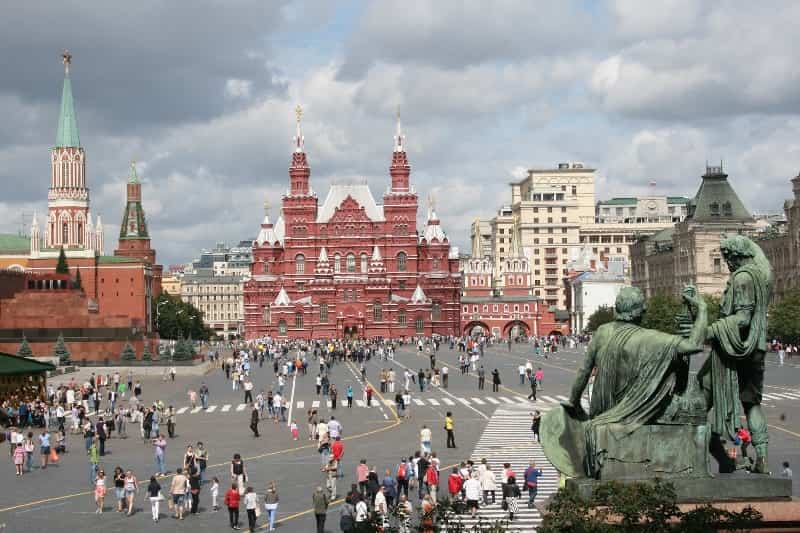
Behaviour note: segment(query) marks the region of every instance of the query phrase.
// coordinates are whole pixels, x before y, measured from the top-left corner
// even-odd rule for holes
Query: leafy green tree
[[[53,354],[54,356],[58,357],[59,364],[66,365],[70,363],[70,353],[68,349],[64,340],[63,334],[60,334],[58,338],[54,347]]]
[[[66,255],[63,247],[61,247],[56,268],[56,273],[63,274],[69,274],[69,268],[67,262]]]
[[[768,326],[769,336],[782,342],[795,344],[800,343],[800,289],[794,289],[787,292],[782,299],[773,303],[770,307],[768,318]]]
[[[191,360],[193,357],[192,353],[193,349],[190,343],[185,340],[185,339],[181,338],[176,341],[173,357],[175,361],[184,361]]]
[[[21,357],[33,357],[33,353],[31,348],[25,336],[24,335],[18,350],[17,355]]]
[[[75,289],[82,289],[82,281],[81,276],[80,269],[79,266],[76,270],[76,274],[73,285]]]
[[[573,532],[596,533],[626,532],[630,531],[667,532],[745,531],[757,527],[762,521],[762,515],[748,506],[740,512],[731,512],[708,505],[699,507],[684,513],[678,508],[676,494],[672,484],[655,479],[652,483],[638,482],[629,483],[609,482],[597,486],[590,498],[585,498],[572,488],[560,489],[550,501],[544,515],[542,526],[537,530],[541,533],[562,533]]]
[[[142,354],[142,361],[152,361],[152,354],[149,349],[149,346],[147,342],[145,342]]]
[[[677,331],[677,326],[676,317],[685,311],[680,299],[670,294],[660,293],[655,295],[647,301],[647,306],[646,311],[642,320],[642,326],[646,328],[658,330],[666,333],[675,334]]]
[[[595,310],[589,318],[587,323],[586,330],[592,332],[596,331],[601,325],[614,321],[614,311],[612,307],[604,305]]]
[[[209,332],[203,322],[203,313],[193,305],[169,294],[163,292],[153,303],[153,315],[156,319],[156,328],[160,336],[165,339],[176,339],[188,337],[204,340],[209,339]]]
[[[124,347],[121,353],[121,359],[127,361],[134,361],[137,359],[135,350],[129,341]]]

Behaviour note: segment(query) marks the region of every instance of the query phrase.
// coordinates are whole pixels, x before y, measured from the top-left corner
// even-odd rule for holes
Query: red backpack
[[[404,463],[400,463],[398,467],[397,474],[397,479],[405,479],[406,475],[406,464]]]

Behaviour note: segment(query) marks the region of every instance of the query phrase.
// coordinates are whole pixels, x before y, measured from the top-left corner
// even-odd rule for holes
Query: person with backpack
[[[459,472],[457,467],[453,467],[451,473],[448,477],[447,484],[448,482],[448,491],[451,501],[457,500],[460,495],[464,481]]]
[[[430,496],[434,504],[436,503],[437,499],[437,494],[439,478],[439,473],[437,468],[432,464],[430,464],[425,474],[425,481],[427,488],[428,493]]]
[[[382,482],[385,497],[389,508],[392,507],[397,498],[398,490],[398,485],[397,481],[389,469],[386,469]]]
[[[342,533],[351,533],[355,528],[355,507],[353,504],[353,497],[359,497],[351,493],[346,496],[345,501],[340,510],[340,515],[339,526]]]
[[[408,468],[405,459],[401,458],[396,470],[396,479],[398,487],[397,491],[398,495],[403,494],[408,497],[409,484],[409,480],[407,474]]]

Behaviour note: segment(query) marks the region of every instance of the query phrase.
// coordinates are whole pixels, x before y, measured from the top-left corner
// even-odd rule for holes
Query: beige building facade
[[[648,298],[658,293],[667,293],[678,295],[684,286],[690,284],[696,285],[701,293],[721,294],[730,275],[719,248],[722,233],[734,233],[755,234],[758,227],[755,220],[739,198],[721,167],[709,166],[702,178],[697,194],[689,203],[685,220],[652,236],[640,239],[631,248],[632,284],[639,287]]]
[[[182,280],[181,289],[181,297],[183,301],[190,303],[202,312],[205,325],[218,335],[228,338],[242,333],[244,321],[243,290],[243,278],[238,276],[212,276],[192,274],[185,274]]]
[[[173,274],[174,275],[167,275],[162,277],[162,291],[172,296],[181,297],[181,293],[182,281],[181,277],[179,277]]]
[[[785,224],[771,231],[762,232],[762,238],[757,241],[772,265],[774,277],[773,296],[774,301],[780,300],[789,290],[800,289],[800,174],[791,179],[793,198],[784,202]]]

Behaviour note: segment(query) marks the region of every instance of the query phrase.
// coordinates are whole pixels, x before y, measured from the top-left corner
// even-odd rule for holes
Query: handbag
[[[55,449],[56,448],[51,448],[49,456],[49,462],[52,463],[57,463],[59,460],[59,456]]]
[[[501,506],[504,511],[507,511],[508,509],[508,503],[507,499],[504,498],[502,502]]]
[[[257,519],[258,518],[261,516],[261,511],[260,506],[257,505],[255,509],[255,513]]]

